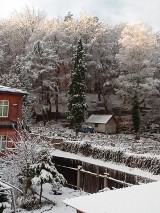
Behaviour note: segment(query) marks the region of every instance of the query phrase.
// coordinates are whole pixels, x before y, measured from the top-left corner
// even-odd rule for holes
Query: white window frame
[[[2,115],[0,115],[0,117],[8,117],[9,105],[9,101],[7,100],[0,100],[2,103],[2,105],[0,102],[0,107],[2,107]],[[7,107],[7,115],[4,115],[4,108]],[[4,104],[4,102],[7,102],[7,104]]]
[[[0,153],[4,153],[6,151],[7,145],[7,136],[5,135],[0,135]],[[5,143],[5,146],[2,145],[2,143]],[[6,147],[5,148],[3,151],[2,147]]]

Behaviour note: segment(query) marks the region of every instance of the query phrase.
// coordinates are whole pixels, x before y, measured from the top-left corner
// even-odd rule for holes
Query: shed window
[[[96,122],[95,127],[98,127],[98,123],[97,124]]]
[[[0,136],[0,152],[5,152],[6,148],[7,140],[7,136],[1,135]]]
[[[9,101],[7,100],[0,100],[0,117],[8,117]]]

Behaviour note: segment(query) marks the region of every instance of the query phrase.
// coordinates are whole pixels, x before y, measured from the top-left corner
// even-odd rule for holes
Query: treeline
[[[16,12],[8,19],[0,21],[0,83],[4,85],[23,88],[29,91],[32,95],[31,101],[33,101],[35,108],[50,114],[52,105],[58,105],[60,97],[59,93],[62,89],[61,85],[63,84],[63,90],[67,91],[67,87],[70,77],[70,71],[73,67],[72,59],[75,53],[78,40],[81,39],[83,43],[85,54],[85,60],[87,69],[86,76],[87,93],[97,93],[99,100],[103,100],[106,112],[116,106],[126,107],[130,106],[133,102],[135,95],[140,104],[145,106],[148,102],[158,115],[159,107],[160,77],[160,38],[158,34],[154,32],[151,27],[144,23],[113,25],[106,21],[101,21],[96,17],[81,15],[78,19],[74,19],[72,14],[70,13],[64,17],[49,20],[42,12],[26,7],[26,9],[20,13]]]

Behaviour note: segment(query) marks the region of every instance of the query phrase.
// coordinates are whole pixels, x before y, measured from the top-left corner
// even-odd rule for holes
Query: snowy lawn
[[[62,200],[65,200],[67,198],[72,198],[77,197],[81,195],[87,194],[87,193],[80,191],[72,189],[66,187],[62,187],[61,190],[62,194],[60,195],[54,195],[54,193],[51,189],[51,185],[47,184],[44,184],[43,196],[56,203],[56,205],[46,205],[42,206],[42,208],[34,210],[28,211],[27,211],[23,209],[18,209],[18,212],[25,213],[40,213],[44,212],[51,213],[55,212],[56,213],[76,213],[76,210],[62,203]]]
[[[158,139],[156,141],[151,138],[147,137],[141,137],[141,140],[137,141],[134,140],[134,135],[130,134],[122,134],[108,135],[100,133],[82,133],[80,132],[76,138],[75,133],[73,130],[63,127],[64,126],[64,122],[58,122],[50,121],[52,122],[48,122],[45,128],[41,122],[37,124],[33,125],[32,132],[39,135],[44,135],[50,138],[50,139],[54,138],[63,139],[63,141],[87,141],[92,143],[92,145],[105,148],[121,150],[126,152],[138,154],[145,154],[158,155],[160,154],[160,134],[156,134]]]

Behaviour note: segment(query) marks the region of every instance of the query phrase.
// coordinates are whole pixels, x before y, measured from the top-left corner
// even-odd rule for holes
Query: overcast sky
[[[79,17],[82,12],[86,12],[90,15],[96,16],[103,20],[107,18],[107,19],[111,20],[113,24],[125,22],[129,23],[133,22],[144,21],[148,22],[153,28],[155,30],[160,30],[160,0],[0,0],[0,19],[9,17],[14,9],[15,10],[19,11],[23,9],[26,5],[34,7],[36,9],[44,10],[49,18],[56,17],[62,17],[66,15],[69,11],[73,14],[75,18]]]

